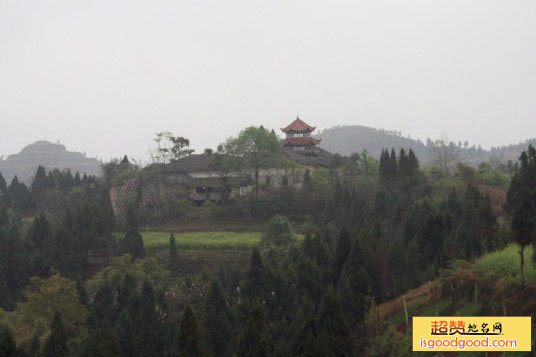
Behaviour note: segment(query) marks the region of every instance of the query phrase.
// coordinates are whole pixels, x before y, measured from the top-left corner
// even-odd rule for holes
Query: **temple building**
[[[140,180],[140,190],[141,200],[147,208],[158,207],[167,202],[179,200],[189,200],[199,205],[205,202],[220,202],[224,200],[232,200],[253,191],[254,187],[253,172],[245,170],[223,172],[218,166],[219,158],[226,154],[218,153],[192,154],[182,158],[163,167],[159,164],[152,164],[144,168]],[[296,164],[261,169],[258,174],[262,189],[267,191],[279,187],[283,184],[297,188],[301,187],[305,171],[320,168],[331,168],[333,159],[333,155],[318,146],[321,140],[310,136],[317,127],[312,127],[297,117],[291,124],[281,130],[286,133],[286,137],[282,141],[284,148],[283,154],[287,162],[292,162]],[[123,206],[129,196],[125,193],[128,187],[111,187],[110,196],[113,206],[116,211]],[[165,175],[166,179],[162,179],[161,175]]]
[[[303,121],[298,116],[293,122],[286,127],[280,129],[286,134],[286,138],[283,141],[283,145],[294,150],[308,150],[314,148],[322,140],[311,137],[311,133],[317,128],[311,126]]]

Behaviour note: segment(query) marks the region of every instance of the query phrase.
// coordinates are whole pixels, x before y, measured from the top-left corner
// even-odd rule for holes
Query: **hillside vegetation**
[[[464,261],[457,261],[437,279],[407,292],[396,299],[379,305],[371,310],[367,318],[367,324],[375,327],[370,329],[373,333],[371,347],[368,352],[375,355],[411,355],[412,316],[531,316],[536,310],[536,268],[534,264],[527,264],[525,270],[526,288],[520,289],[520,264],[519,245],[511,244],[501,250],[483,255],[472,263]],[[534,250],[527,248],[524,253],[525,260],[531,263]],[[536,330],[533,326],[532,337],[534,346],[536,342]],[[406,310],[409,318],[406,323]]]
[[[434,152],[433,147],[433,143],[437,138],[427,138],[425,143],[420,140],[402,136],[400,132],[355,125],[350,126],[341,126],[325,129],[317,135],[322,141],[320,146],[328,151],[346,156],[355,153],[361,153],[365,148],[370,155],[376,159],[380,158],[382,149],[387,148],[394,148],[398,152],[402,147],[407,151],[410,147],[422,163],[428,165],[433,161]],[[510,160],[516,162],[521,153],[530,144],[536,144],[536,139],[532,138],[520,143],[507,146],[494,147],[489,150],[482,149],[479,145],[476,146],[472,144],[459,142],[454,143],[457,159],[475,166],[483,162],[501,162],[506,163]]]

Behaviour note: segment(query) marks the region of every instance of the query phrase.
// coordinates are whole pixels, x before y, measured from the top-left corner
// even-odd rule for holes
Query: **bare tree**
[[[459,159],[459,155],[455,143],[449,141],[447,135],[443,134],[440,138],[435,141],[433,145],[433,161],[435,165],[445,172],[449,171],[449,168]]]
[[[153,199],[159,206],[161,213],[164,213],[164,207],[174,213],[175,206],[172,183],[170,176],[170,165],[184,157],[192,154],[194,150],[189,148],[190,144],[189,140],[183,137],[174,136],[171,132],[164,131],[157,133],[155,138],[153,139],[156,144],[156,148],[150,152],[150,154],[153,164],[150,170],[150,178],[154,186]],[[160,186],[163,186],[165,206],[162,202],[162,195],[160,191]]]

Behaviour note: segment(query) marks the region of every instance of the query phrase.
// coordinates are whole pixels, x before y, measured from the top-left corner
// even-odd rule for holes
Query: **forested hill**
[[[423,162],[428,161],[428,150],[425,144],[420,141],[404,137],[394,132],[362,126],[339,126],[328,129],[325,129],[316,136],[322,140],[320,146],[328,151],[346,156],[356,152],[359,153],[365,148],[373,158],[379,159],[382,149],[389,148],[394,148],[398,153],[401,148],[412,148],[420,161]]]
[[[353,126],[338,126],[324,130],[316,136],[322,140],[320,146],[330,152],[345,155],[349,155],[353,153],[359,153],[365,148],[373,158],[379,159],[382,149],[389,148],[394,148],[397,152],[402,148],[406,149],[411,148],[417,156],[420,162],[426,164],[431,162],[434,156],[433,143],[429,138],[425,143],[420,140],[402,136],[400,132],[355,125]],[[536,145],[536,137],[521,143],[515,144],[509,146],[495,147],[490,150],[484,150],[479,146],[471,145],[461,142],[453,143],[459,160],[475,166],[482,162],[487,162],[492,161],[499,162],[516,161],[523,150],[526,150],[529,143]]]
[[[85,173],[89,175],[100,175],[100,162],[94,158],[89,158],[81,153],[68,151],[64,145],[56,144],[46,141],[38,141],[23,148],[21,152],[9,156],[4,160],[0,158],[0,171],[4,177],[9,182],[16,175],[20,181],[25,181],[32,177],[39,165],[43,166],[47,169],[69,169],[73,174],[77,172],[81,175]]]

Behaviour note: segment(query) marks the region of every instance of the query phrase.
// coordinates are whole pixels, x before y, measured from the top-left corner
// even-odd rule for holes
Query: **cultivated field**
[[[182,250],[231,250],[250,249],[258,245],[260,241],[261,232],[186,232],[184,233],[174,233],[177,249]],[[145,248],[154,249],[163,248],[167,249],[169,245],[170,232],[154,232],[141,232],[143,239]]]

